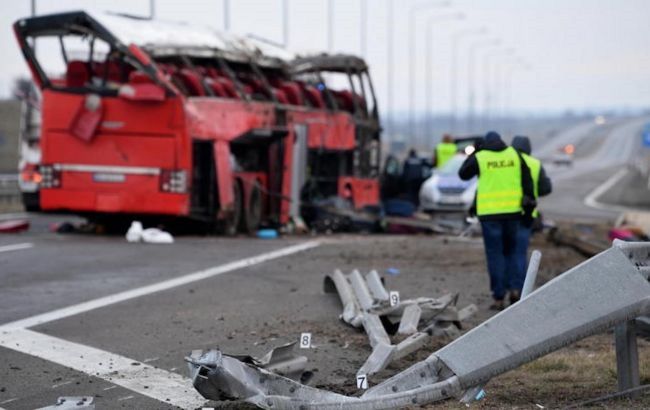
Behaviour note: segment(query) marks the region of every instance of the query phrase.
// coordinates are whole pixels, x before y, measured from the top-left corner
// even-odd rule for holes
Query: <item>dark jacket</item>
[[[468,180],[476,176],[480,178],[479,166],[474,152],[467,158],[461,166],[458,173],[459,177],[464,180]],[[534,195],[533,184],[530,171],[522,157],[520,161],[521,166],[522,184],[522,188],[525,202],[534,201]],[[480,150],[488,150],[498,152],[505,150],[508,146],[501,140],[485,142],[481,145]],[[511,213],[507,214],[501,214],[480,216],[480,219],[486,220],[497,219],[502,219],[519,218],[523,216],[518,213]],[[528,204],[526,208],[531,208],[532,204]],[[532,208],[527,212],[532,214]]]
[[[550,194],[552,191],[552,184],[550,179],[547,175],[543,166],[542,166],[540,171],[540,175],[538,183],[538,192],[539,196],[544,196]],[[532,150],[529,138],[524,136],[514,136],[511,146],[520,152],[532,156],[531,153]]]

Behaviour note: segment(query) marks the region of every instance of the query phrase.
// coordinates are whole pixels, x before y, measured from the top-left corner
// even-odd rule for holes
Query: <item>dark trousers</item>
[[[532,231],[531,227],[527,227],[520,223],[517,234],[517,248],[516,252],[517,266],[517,272],[511,284],[511,289],[515,289],[522,290],[527,270],[528,257],[527,253]]]
[[[520,287],[515,287],[518,285],[517,274],[518,269],[517,250],[517,237],[520,223],[518,219],[496,219],[494,220],[485,220],[481,221],[482,231],[492,294],[494,299],[501,300],[505,297],[506,291],[510,289],[516,289],[520,290],[523,285],[523,280]]]

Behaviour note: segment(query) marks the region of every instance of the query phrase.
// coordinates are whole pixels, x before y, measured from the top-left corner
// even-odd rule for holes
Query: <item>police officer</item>
[[[419,202],[419,190],[423,180],[423,167],[424,163],[422,158],[419,157],[415,149],[411,149],[408,156],[405,160],[403,166],[402,176],[408,200],[417,206]]]
[[[540,196],[544,196],[552,193],[552,184],[543,167],[540,160],[531,156],[531,144],[529,138],[525,136],[515,136],[512,141],[511,146],[519,152],[530,170],[533,186],[534,195],[536,200]],[[522,283],[525,279],[527,263],[527,254],[532,228],[520,223],[517,236],[517,261],[518,269],[517,273],[519,277],[516,281]],[[511,289],[511,303],[513,299],[518,300],[519,294]],[[536,208],[532,215],[536,222],[540,216],[539,212]]]
[[[533,186],[529,168],[518,152],[505,144],[497,132],[488,132],[485,137],[481,149],[469,156],[459,170],[459,177],[466,181],[478,175],[476,206],[477,215],[481,223],[493,301],[490,309],[503,310],[506,293],[509,288],[516,289],[515,303],[523,283],[517,283],[517,271],[516,246],[518,229],[521,223],[528,224],[532,222],[532,212],[534,208],[534,199]]]
[[[449,134],[445,134],[441,142],[436,145],[434,153],[433,166],[438,169],[442,168],[446,163],[450,159],[455,155],[458,149],[456,144],[453,142],[453,138]]]

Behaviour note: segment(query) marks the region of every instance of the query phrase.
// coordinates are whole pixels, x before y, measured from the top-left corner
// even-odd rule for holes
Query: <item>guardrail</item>
[[[19,174],[0,174],[0,204],[11,204],[20,202],[21,198],[21,195],[18,183]]]

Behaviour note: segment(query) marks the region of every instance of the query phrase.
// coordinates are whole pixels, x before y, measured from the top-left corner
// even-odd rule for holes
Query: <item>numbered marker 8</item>
[[[300,348],[304,348],[306,349],[311,347],[311,333],[302,333],[300,337],[300,343],[299,341]]]

